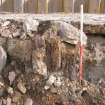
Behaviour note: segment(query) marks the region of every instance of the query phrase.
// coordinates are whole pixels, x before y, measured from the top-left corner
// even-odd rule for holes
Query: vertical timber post
[[[2,0],[0,0],[0,12],[2,12]]]
[[[25,12],[24,11],[24,0],[14,0],[14,12],[21,13]]]
[[[49,11],[49,0],[46,0],[46,13],[50,12]]]

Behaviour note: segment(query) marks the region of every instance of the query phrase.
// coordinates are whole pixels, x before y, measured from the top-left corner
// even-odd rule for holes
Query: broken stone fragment
[[[31,98],[27,98],[24,104],[25,105],[33,105],[33,100]]]
[[[39,22],[38,21],[33,19],[34,18],[29,17],[25,19],[23,26],[24,31],[26,32],[37,31],[38,29]]]
[[[22,92],[24,94],[25,94],[27,90],[26,89],[25,85],[21,82],[20,81],[17,85],[17,86],[21,93]]]
[[[17,29],[19,30],[15,30],[17,31],[13,33],[13,37],[15,38],[20,36],[21,34],[21,30]]]
[[[10,21],[4,21],[6,22],[2,23],[2,27],[5,27],[9,25],[10,23]]]
[[[51,85],[56,81],[56,77],[54,75],[50,75],[49,80],[48,78],[47,84]]]
[[[22,33],[22,36],[21,34],[20,39],[25,40],[27,36],[26,33]]]
[[[17,74],[13,71],[11,71],[10,73],[9,71],[9,76],[8,77],[10,82],[10,86],[12,84],[15,79],[16,75]]]
[[[47,76],[47,67],[45,61],[44,62],[45,56],[45,52],[44,52],[42,48],[42,50],[40,49],[36,50],[34,50],[32,54],[32,58],[33,70],[37,73],[44,76]]]
[[[11,36],[12,38],[12,35],[9,29],[3,29],[1,33],[1,36],[7,38]]]
[[[46,82],[45,88],[46,90],[50,88],[51,85],[54,85],[56,87],[60,87],[63,83],[64,82],[63,79],[64,78],[62,74],[62,72],[55,72],[51,74]]]
[[[12,99],[8,97],[7,100],[7,104],[5,105],[11,105],[12,103]]]
[[[6,63],[7,59],[7,55],[5,51],[1,45],[0,47],[0,73],[1,73]]]
[[[12,87],[8,87],[7,90],[8,94],[12,95],[14,92],[13,88]]]

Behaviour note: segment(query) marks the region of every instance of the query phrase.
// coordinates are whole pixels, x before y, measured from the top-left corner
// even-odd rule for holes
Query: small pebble
[[[9,76],[8,77],[10,82],[10,86],[12,84],[15,79],[16,75],[14,71],[10,71],[12,72],[9,72]]]
[[[10,21],[5,21],[2,25],[2,27],[5,27],[10,24]]]
[[[11,98],[7,98],[7,105],[11,105]]]
[[[26,89],[23,83],[19,82],[17,86],[20,91],[24,94],[26,93]]]
[[[12,87],[8,87],[7,91],[9,94],[13,94],[14,92]]]
[[[27,98],[24,105],[33,105],[33,100],[31,98]]]

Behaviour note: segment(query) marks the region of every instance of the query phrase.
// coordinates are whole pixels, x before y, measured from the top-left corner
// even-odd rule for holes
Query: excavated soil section
[[[104,49],[105,45],[105,38],[101,35],[93,35],[91,34],[87,36],[87,44],[84,48],[84,78],[87,80],[79,81],[79,43],[77,43],[78,39],[78,35],[72,38],[72,33],[76,35],[74,31],[76,30],[71,26],[69,41],[67,36],[61,36],[68,34],[68,32],[62,34],[62,30],[58,31],[59,29],[59,24],[55,25],[50,21],[40,21],[39,24],[36,22],[35,26],[30,29],[27,24],[24,25],[24,21],[18,21],[10,19],[8,20],[1,20],[0,25],[0,54],[1,60],[0,67],[0,105],[105,105],[105,86],[104,81],[105,77],[104,73],[104,59],[105,53]],[[28,23],[31,21],[27,21],[29,22],[25,22]],[[72,27],[74,30],[73,32]],[[75,31],[78,32],[80,31]]]

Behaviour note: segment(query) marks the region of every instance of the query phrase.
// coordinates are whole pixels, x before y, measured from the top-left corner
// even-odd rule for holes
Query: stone
[[[7,90],[8,93],[12,95],[14,92],[13,88],[12,87],[8,87]]]
[[[81,30],[79,30],[69,23],[64,22],[60,21],[55,21],[55,24],[58,30],[59,35],[62,39],[64,41],[68,43],[76,45],[76,44],[80,43],[80,33],[81,35],[80,31]],[[87,42],[87,38],[84,32],[83,35],[83,43],[85,46]]]
[[[4,87],[0,87],[0,97],[3,97],[5,90],[5,88]]]
[[[20,39],[25,40],[27,36],[26,33],[22,33],[22,36],[21,34]]]
[[[3,99],[3,105],[6,105],[7,104],[7,100],[5,99]]]
[[[22,82],[19,82],[17,85],[17,86],[21,93],[22,92],[24,94],[25,94],[27,90],[26,89],[26,88]]]
[[[11,71],[10,73],[9,71],[9,76],[8,77],[10,82],[10,86],[12,84],[15,79],[16,75],[17,74],[13,71]]]
[[[19,37],[21,34],[21,30],[17,29],[19,30],[15,30],[17,31],[13,33],[13,37],[16,38],[14,37]]]
[[[2,25],[2,27],[5,27],[9,25],[10,23],[10,21],[5,21]]]
[[[50,75],[48,81],[46,83],[47,85],[51,85],[56,81],[56,77],[54,75]]]
[[[23,40],[13,39],[9,39],[7,43],[8,45],[7,51],[10,57],[17,59],[18,59],[23,62],[26,61],[26,62],[31,61],[32,49],[32,44],[31,40]]]
[[[16,91],[15,90],[14,95],[12,98],[12,101],[15,103],[17,103],[21,100],[22,96],[20,92]]]
[[[61,78],[59,76],[54,83],[54,84],[56,87],[60,87],[62,84]]]
[[[33,100],[31,98],[27,98],[24,104],[25,105],[33,105]]]
[[[9,37],[10,39],[12,36],[12,35],[9,29],[3,29],[1,33],[1,36],[7,38]]]
[[[11,105],[12,103],[10,102],[12,102],[11,98],[8,97],[7,100],[7,104],[5,105]]]
[[[5,51],[1,45],[0,47],[0,73],[1,73],[6,63],[7,59],[7,55]]]
[[[29,17],[25,19],[23,26],[24,31],[27,32],[33,31],[37,31],[39,23],[38,21],[33,19],[32,17]]]
[[[45,76],[47,76],[47,67],[45,61],[44,62],[45,52],[44,51],[39,49],[40,50],[34,50],[32,54],[32,58],[33,70],[39,74]]]

